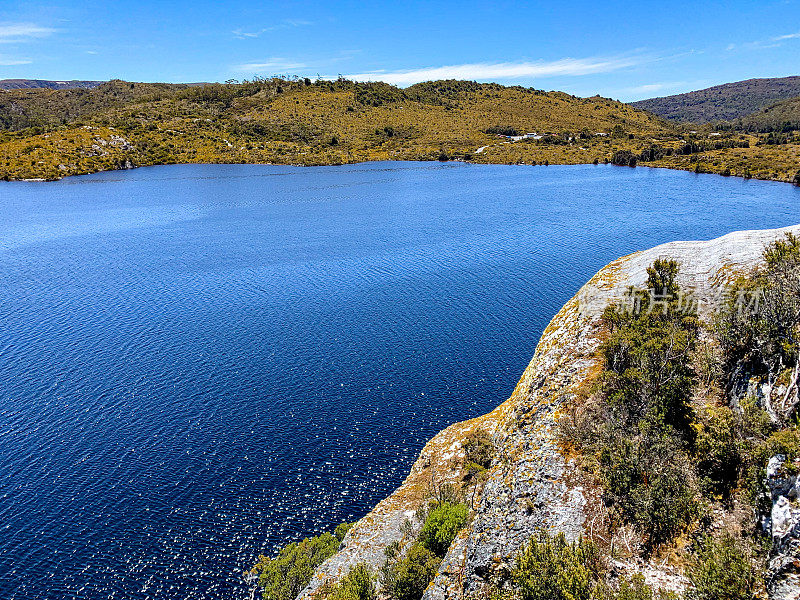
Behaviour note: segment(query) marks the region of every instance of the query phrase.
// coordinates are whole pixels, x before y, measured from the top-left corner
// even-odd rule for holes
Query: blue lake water
[[[708,239],[736,229],[774,227],[800,223],[800,189],[788,185],[646,168],[485,166],[448,163],[374,163],[351,166],[306,168],[226,165],[168,166],[99,174],[50,183],[0,183],[0,597],[14,599],[160,599],[235,598],[242,594],[241,571],[278,545],[359,517],[400,483],[424,442],[447,424],[486,412],[507,398],[531,357],[541,331],[558,308],[599,268],[618,256],[674,239]]]

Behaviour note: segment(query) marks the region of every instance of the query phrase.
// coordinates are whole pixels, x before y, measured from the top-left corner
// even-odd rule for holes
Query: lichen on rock
[[[542,335],[533,358],[509,399],[487,415],[448,427],[427,443],[403,484],[351,529],[337,554],[323,564],[299,598],[310,598],[325,582],[338,581],[353,565],[364,563],[377,572],[384,563],[384,549],[394,541],[403,542],[408,528],[403,525],[425,502],[431,487],[457,483],[462,471],[464,441],[477,429],[491,434],[496,454],[475,504],[473,518],[451,546],[433,583],[426,590],[424,600],[458,600],[490,583],[494,573],[506,571],[524,543],[539,529],[562,534],[573,540],[587,533],[598,492],[583,485],[577,466],[558,444],[555,428],[560,413],[597,368],[601,314],[609,303],[622,300],[631,286],[641,287],[647,279],[646,269],[656,258],[669,257],[680,262],[678,279],[682,289],[692,290],[700,316],[708,316],[719,303],[721,291],[738,273],[751,270],[761,259],[764,246],[788,232],[800,232],[800,226],[781,229],[737,232],[709,241],[668,243],[615,260],[598,272],[554,317]],[[780,494],[792,506],[773,508],[772,529],[794,537],[800,517],[800,509],[795,509],[796,496]],[[678,591],[687,582],[668,568],[646,565],[641,568],[654,581],[663,580]],[[800,581],[792,580],[793,589],[800,590]],[[798,597],[784,594],[780,598]]]

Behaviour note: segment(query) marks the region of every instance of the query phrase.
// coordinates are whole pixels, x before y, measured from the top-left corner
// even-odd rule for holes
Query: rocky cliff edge
[[[554,428],[559,412],[599,365],[597,352],[600,342],[600,316],[608,303],[622,300],[630,286],[642,287],[646,280],[646,268],[658,257],[676,258],[680,263],[679,284],[693,291],[701,317],[710,314],[725,284],[738,273],[758,265],[765,246],[789,231],[800,235],[800,225],[779,229],[735,232],[713,240],[672,242],[617,259],[599,271],[554,317],[541,336],[534,356],[509,399],[485,416],[451,425],[427,443],[403,484],[356,524],[346,536],[338,553],[324,563],[298,598],[310,598],[324,582],[340,580],[356,563],[365,563],[377,572],[384,563],[384,549],[393,541],[403,542],[417,510],[437,487],[463,478],[463,443],[469,434],[480,429],[492,436],[496,454],[485,482],[470,500],[475,516],[452,544],[435,579],[426,592],[424,600],[453,600],[480,589],[495,571],[502,570],[536,530],[541,528],[564,533],[570,540],[593,530],[598,500],[596,490],[586,489],[573,461],[558,448]],[[680,590],[685,584],[680,575],[665,569],[642,569],[650,584]]]

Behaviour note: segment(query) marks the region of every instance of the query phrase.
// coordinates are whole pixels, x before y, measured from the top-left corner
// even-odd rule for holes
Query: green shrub
[[[355,523],[342,523],[335,528],[334,535],[341,543],[346,535]]]
[[[326,595],[326,600],[375,600],[376,594],[374,578],[368,567],[363,563],[359,563],[351,569],[347,575]]]
[[[418,537],[418,541],[426,548],[439,557],[443,557],[458,533],[467,523],[468,514],[467,507],[460,503],[456,504],[445,502],[435,507],[429,512]]]
[[[740,441],[740,425],[734,412],[729,407],[711,407],[704,411],[697,427],[698,432],[695,453],[698,460],[696,467],[700,480],[701,489],[708,497],[728,497],[738,483],[744,460],[742,454],[743,447]]]
[[[304,539],[300,542],[290,544],[283,548],[276,558],[260,557],[252,572],[259,575],[258,582],[263,591],[262,595],[265,600],[293,600],[309,582],[316,568],[337,551],[340,541],[335,536],[328,533],[324,533],[318,536]]]
[[[657,259],[648,270],[648,291],[633,292],[630,298],[632,306],[611,305],[604,313],[603,320],[609,331],[609,337],[601,349],[605,363],[605,371],[602,378],[602,392],[607,402],[614,411],[616,420],[631,428],[641,420],[661,421],[688,440],[692,438],[694,414],[690,401],[696,377],[692,368],[691,357],[696,343],[699,326],[694,309],[684,301],[676,282],[678,264],[671,260]]]
[[[674,260],[658,259],[649,267],[646,291],[631,290],[628,305],[612,305],[604,311],[603,320],[609,334],[601,349],[605,368],[599,380],[599,403],[588,404],[584,418],[576,418],[560,429],[565,432],[574,431],[582,451],[594,454],[598,460],[600,478],[604,485],[604,499],[622,521],[633,524],[646,538],[648,548],[670,541],[697,517],[696,480],[688,455],[695,441],[696,417],[691,401],[697,378],[692,367],[699,326],[694,308],[681,293],[676,280],[679,267]]]
[[[653,595],[652,591],[645,583],[644,577],[640,574],[636,574],[630,579],[622,578],[620,582],[619,589],[615,596],[614,600],[652,600]]]
[[[749,554],[736,540],[730,537],[724,537],[718,540],[710,539],[701,540],[690,564],[687,570],[687,575],[694,587],[688,596],[691,600],[751,600],[756,596],[755,587],[758,579]]]
[[[390,556],[383,573],[383,584],[385,592],[394,600],[420,600],[424,592],[435,576],[441,562],[440,558],[420,543],[414,543],[404,557],[395,560]]]
[[[646,585],[644,578],[641,574],[636,574],[629,579],[623,576],[620,580],[616,590],[606,584],[599,586],[594,595],[593,600],[653,600],[654,596],[653,592],[650,587]],[[658,598],[663,598],[663,595],[659,594]]]
[[[797,329],[800,324],[800,238],[788,233],[783,239],[773,242],[764,251],[764,266],[748,278],[741,279],[729,289],[729,300],[718,315],[715,330],[726,357],[726,374],[730,378],[742,369],[751,374],[766,375],[776,378],[785,367],[795,365],[798,359]]]
[[[512,573],[513,582],[518,588],[523,600],[590,600],[601,578],[602,567],[598,550],[591,542],[580,540],[569,544],[562,533],[552,538],[544,532],[539,532],[522,551],[518,556],[517,563]]]
[[[467,469],[473,468],[478,469],[487,469],[490,467],[494,451],[494,445],[490,436],[482,430],[478,430],[469,435],[463,445],[465,452],[465,465]]]
[[[623,432],[610,440],[600,455],[601,477],[604,484],[603,497],[606,503],[612,505],[623,521],[633,524],[646,538],[646,545],[649,550],[669,541],[679,534],[699,515],[692,468],[688,458],[679,448],[681,443],[671,436],[654,432],[634,437],[627,437]]]

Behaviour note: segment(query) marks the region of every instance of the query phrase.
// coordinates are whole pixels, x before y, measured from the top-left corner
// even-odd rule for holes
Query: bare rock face
[[[509,569],[521,546],[539,529],[564,533],[569,540],[591,531],[592,502],[597,502],[596,494],[582,487],[576,466],[566,458],[556,442],[555,428],[559,413],[598,365],[600,315],[610,302],[623,300],[630,286],[642,287],[647,279],[646,268],[657,258],[676,258],[680,263],[679,282],[683,289],[691,290],[701,316],[708,315],[719,301],[721,291],[735,274],[756,266],[766,245],[788,231],[800,232],[800,226],[785,229],[737,232],[707,242],[672,242],[616,260],[597,273],[554,317],[541,337],[534,356],[509,399],[488,415],[448,427],[426,445],[403,485],[352,528],[337,554],[323,564],[299,598],[308,598],[324,583],[337,581],[357,563],[364,562],[377,572],[384,563],[384,549],[394,541],[404,542],[409,528],[403,525],[425,501],[432,486],[459,480],[464,452],[462,445],[468,434],[479,429],[492,435],[496,451],[489,477],[474,504],[474,518],[449,549],[438,574],[424,595],[425,600],[460,600],[468,593],[479,591],[495,574]]]
[[[800,464],[786,465],[786,456],[778,454],[770,458],[767,467],[766,484],[770,494],[771,506],[770,515],[764,519],[764,526],[772,535],[773,546],[768,566],[767,585],[770,598],[777,600],[800,600],[800,481],[797,474]]]

